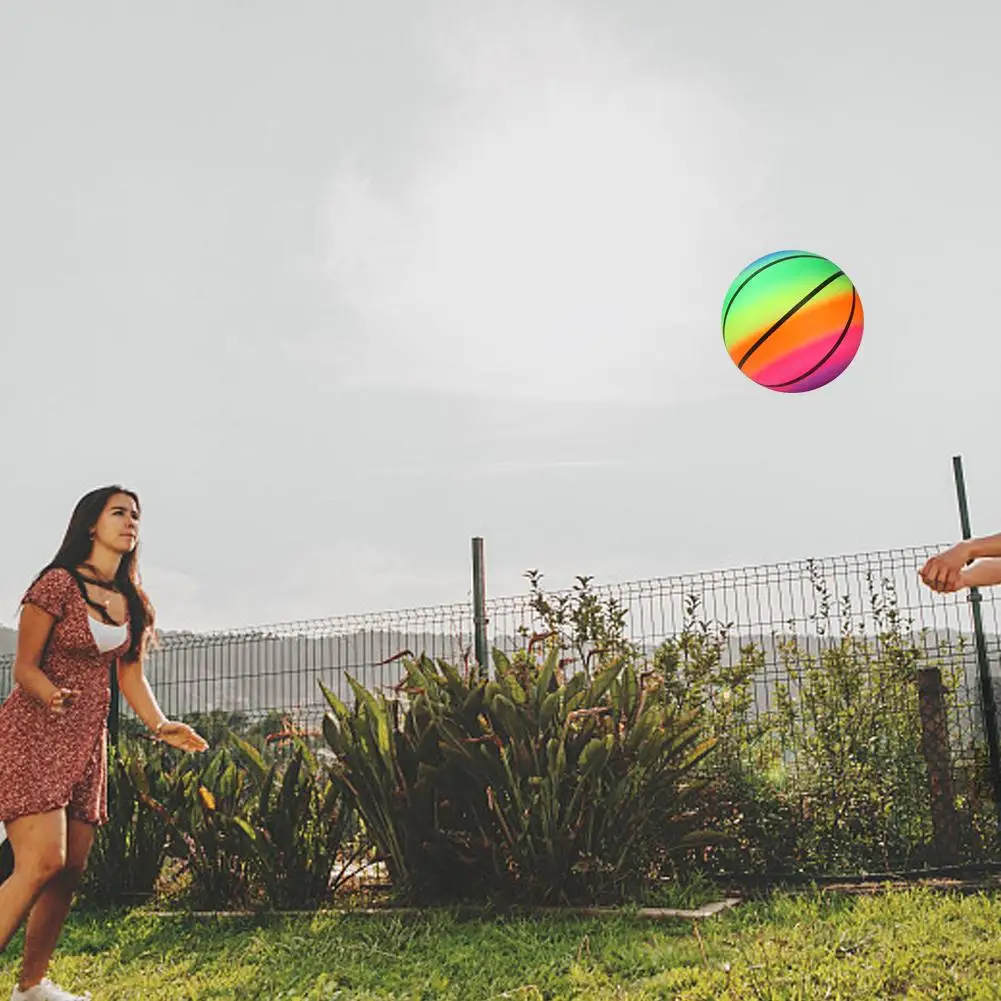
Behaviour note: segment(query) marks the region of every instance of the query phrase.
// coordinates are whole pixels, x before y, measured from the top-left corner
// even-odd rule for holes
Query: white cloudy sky
[[[949,459],[964,454],[975,530],[1001,531],[1001,473],[996,406],[1001,355],[993,297],[1001,217],[997,192],[1000,5],[992,2],[684,3],[662,0],[417,2],[15,0],[0,7],[0,329],[5,482],[0,499],[0,621],[11,622],[22,587],[55,550],[75,499],[91,487],[118,480],[138,489],[145,505],[143,573],[165,628],[212,628],[465,599],[471,535],[486,537],[490,593],[520,593],[526,568],[540,567],[555,587],[584,572],[608,581],[948,540],[958,531]],[[862,351],[839,382],[811,395],[787,397],[753,387],[724,354],[718,308],[732,276],[753,258],[790,246],[830,255],[857,283],[867,316]]]

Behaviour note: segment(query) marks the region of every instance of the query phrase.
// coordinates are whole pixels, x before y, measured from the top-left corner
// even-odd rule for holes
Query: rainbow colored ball
[[[853,282],[836,264],[818,255],[801,251],[782,251],[763,256],[746,267],[733,281],[723,302],[722,329],[726,350],[741,372],[760,386],[783,393],[801,393],[816,389],[833,381],[847,369],[859,349],[863,331],[863,307]]]

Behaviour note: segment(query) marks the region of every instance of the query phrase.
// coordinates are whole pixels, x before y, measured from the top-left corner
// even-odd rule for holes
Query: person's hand
[[[961,542],[928,560],[920,572],[921,579],[930,588],[939,593],[952,593],[962,588],[964,583],[961,571],[971,560],[970,550],[967,542]]]
[[[158,738],[169,745],[184,751],[197,752],[205,751],[208,747],[208,743],[194,730],[189,726],[182,722],[166,721],[158,730]]]
[[[50,697],[46,703],[48,708],[53,714],[60,715],[64,714],[67,709],[71,707],[75,698],[81,694],[80,690],[62,688],[58,688]]]

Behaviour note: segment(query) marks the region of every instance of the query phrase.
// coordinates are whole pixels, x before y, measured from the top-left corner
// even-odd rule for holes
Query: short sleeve
[[[54,568],[45,572],[29,589],[22,600],[22,604],[31,604],[40,608],[57,619],[61,619],[64,613],[69,575],[62,568]]]

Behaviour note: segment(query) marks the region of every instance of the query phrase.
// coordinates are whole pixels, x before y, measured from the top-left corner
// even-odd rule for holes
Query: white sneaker
[[[81,995],[69,993],[45,977],[41,982],[26,991],[21,991],[16,984],[11,997],[11,1001],[91,1001],[92,996],[89,991]]]

